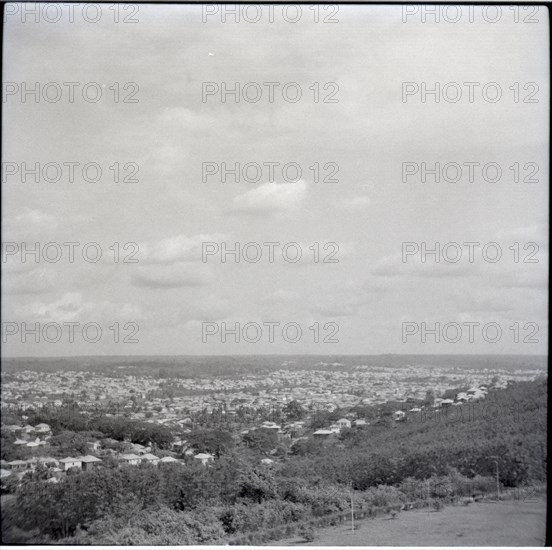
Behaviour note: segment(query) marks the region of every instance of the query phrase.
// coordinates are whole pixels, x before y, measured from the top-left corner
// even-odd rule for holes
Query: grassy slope
[[[543,546],[545,539],[546,517],[546,503],[544,498],[536,498],[530,501],[504,501],[497,503],[478,503],[467,506],[449,506],[439,512],[430,512],[419,510],[400,513],[394,521],[387,518],[368,519],[357,523],[357,528],[353,533],[348,524],[316,530],[315,540],[311,543],[305,543],[296,537],[282,541],[272,542],[271,545],[281,545],[286,546],[299,544],[307,546],[333,545],[368,546],[524,546]]]

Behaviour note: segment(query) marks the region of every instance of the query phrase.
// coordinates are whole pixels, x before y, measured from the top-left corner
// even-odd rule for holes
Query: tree
[[[264,500],[275,498],[277,494],[276,489],[276,485],[272,472],[265,470],[261,471],[254,468],[249,468],[243,472],[239,477],[239,491],[238,495],[242,498],[254,501],[260,503]]]
[[[64,431],[59,434],[52,436],[49,441],[50,445],[55,448],[57,456],[71,456],[87,454],[88,449],[87,438],[81,434],[70,431]]]
[[[255,430],[251,430],[243,436],[244,443],[250,448],[263,453],[267,454],[277,446],[278,441],[278,437],[274,430],[260,429]]]
[[[302,419],[305,415],[305,411],[301,405],[297,400],[291,400],[284,408],[284,412],[289,420],[293,420],[297,421]]]
[[[435,397],[435,393],[433,389],[429,389],[426,391],[426,395],[424,401],[424,405],[427,406],[432,406],[434,405]]]
[[[213,454],[218,457],[231,451],[234,446],[234,441],[230,432],[219,429],[212,430],[199,430],[191,433],[188,437],[188,443],[199,452],[203,452]]]

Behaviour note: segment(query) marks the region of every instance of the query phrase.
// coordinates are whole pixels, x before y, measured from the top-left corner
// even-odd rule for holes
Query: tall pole
[[[430,480],[428,479],[427,485],[427,489],[428,507],[428,513],[430,512],[431,506],[430,489]]]
[[[353,532],[355,528],[354,525],[354,507],[353,494],[352,481],[350,484],[350,489],[351,509],[351,529]]]
[[[498,459],[494,462],[496,462],[496,479],[497,497],[497,501],[500,500],[500,495],[499,476],[499,470]]]
[[[499,500],[500,496],[499,472],[499,466],[498,461],[499,457],[497,456],[490,456],[489,458],[493,459],[496,465],[496,485],[497,501]]]

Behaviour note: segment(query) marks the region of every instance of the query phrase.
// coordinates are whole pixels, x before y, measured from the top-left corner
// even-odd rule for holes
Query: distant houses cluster
[[[186,445],[186,440],[177,435],[172,443],[173,454],[183,457],[166,456],[160,457],[152,453],[152,447],[138,444],[129,444],[128,452],[117,452],[109,448],[102,448],[102,442],[95,440],[88,442],[88,454],[80,456],[69,456],[59,459],[47,456],[38,456],[25,460],[1,461],[0,474],[3,479],[12,475],[21,478],[26,472],[35,470],[39,465],[47,468],[55,475],[47,481],[57,482],[66,472],[72,469],[87,471],[104,465],[104,461],[108,456],[122,465],[137,466],[141,464],[149,464],[156,465],[170,463],[184,463],[191,459],[205,466],[213,462],[215,457],[211,454],[200,452]],[[48,445],[52,432],[49,425],[42,423],[35,426],[3,425],[3,428],[13,433],[15,437],[14,445],[31,448]],[[279,441],[288,440],[294,441],[307,438],[306,421],[291,421],[281,425],[272,421],[265,421],[260,424],[242,431],[241,435],[260,429],[275,433]],[[366,419],[360,418],[354,413],[350,413],[326,427],[316,430],[311,435],[316,439],[324,439],[339,434],[344,430],[370,425]],[[485,398],[488,392],[486,385],[470,387],[467,391],[458,393],[454,399],[436,398],[429,409],[438,410]],[[406,420],[407,409],[395,411],[392,416],[397,423]],[[419,413],[426,408],[419,405],[409,408],[408,413]],[[274,463],[274,459],[262,458],[261,463],[268,466]],[[415,399],[407,399],[405,403],[416,403]]]
[[[128,453],[118,453],[109,449],[103,449],[100,441],[94,440],[88,442],[89,452],[96,453],[76,457],[68,456],[60,459],[47,456],[37,456],[24,460],[0,461],[0,477],[4,479],[13,475],[19,479],[24,476],[27,472],[36,470],[40,466],[47,468],[54,475],[47,481],[58,482],[62,475],[72,469],[87,471],[104,465],[104,459],[108,456],[116,460],[119,464],[136,466],[145,463],[149,463],[153,465],[171,463],[182,463],[183,461],[171,456],[159,457],[151,453],[151,447],[138,444],[130,444],[132,452]],[[35,447],[39,445],[46,445],[51,435],[51,428],[46,424],[39,424],[35,426],[6,425],[2,426],[16,435],[15,445],[25,445],[29,447]],[[197,453],[191,450],[185,454],[203,465],[207,465],[214,460],[213,455],[206,453]],[[182,444],[182,440],[175,438],[176,443]],[[102,459],[94,455],[101,455]],[[31,438],[36,435],[36,439]]]

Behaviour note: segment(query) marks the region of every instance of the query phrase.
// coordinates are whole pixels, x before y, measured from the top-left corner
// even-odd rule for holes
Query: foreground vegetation
[[[230,429],[202,429],[189,434],[197,449],[212,452],[217,458],[208,468],[194,463],[108,467],[86,472],[70,472],[60,483],[50,483],[47,470],[38,469],[26,475],[11,501],[3,507],[3,542],[58,544],[259,544],[298,533],[308,541],[314,528],[350,519],[352,499],[357,519],[428,505],[428,501],[435,507],[495,492],[497,462],[501,492],[546,483],[546,457],[547,382],[518,383],[488,395],[502,412],[498,415],[477,415],[467,418],[429,417],[422,421],[391,422],[387,408],[363,413],[375,416],[370,426],[343,431],[336,440],[301,439],[287,449],[272,439],[273,433],[244,436]],[[123,443],[129,432],[134,439],[143,437],[135,425],[117,433],[111,419],[101,428]],[[270,451],[276,462],[268,466],[259,462]],[[59,437],[69,425],[62,423],[57,428]],[[160,447],[167,442],[161,437]]]

